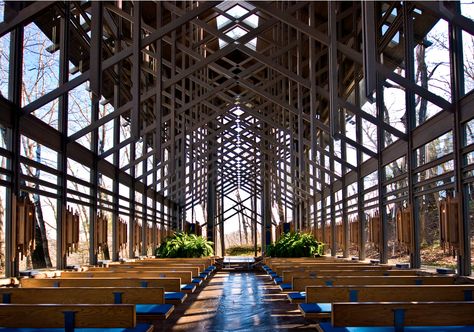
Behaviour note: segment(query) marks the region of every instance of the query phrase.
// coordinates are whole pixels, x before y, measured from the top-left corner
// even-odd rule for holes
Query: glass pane
[[[48,93],[58,87],[59,69],[59,52],[55,52],[54,47],[55,41],[52,42],[35,23],[31,23],[24,28],[23,57],[23,75],[22,106],[27,105]],[[53,26],[51,31],[46,32],[52,36],[56,36],[56,26]],[[44,15],[52,15],[49,12]]]
[[[464,31],[462,33],[464,65],[464,73],[465,93],[467,94],[474,89],[474,36]],[[461,14],[473,20],[474,20],[474,3],[471,1],[461,1]]]
[[[407,250],[405,245],[401,244],[398,240],[397,233],[397,218],[396,220],[397,213],[402,207],[403,201],[400,199],[392,203],[386,205],[387,223],[387,232],[388,258],[389,256],[388,262],[389,264],[404,263],[410,263],[410,257]]]
[[[464,82],[465,86],[464,89],[466,95],[474,89],[474,36],[464,31],[462,32],[463,48],[463,56]]]
[[[66,259],[68,265],[89,264],[89,241],[90,237],[89,228],[89,208],[84,205],[72,203],[68,203],[68,209],[74,213],[79,215],[79,242],[77,250],[70,252]]]
[[[10,33],[7,34],[0,38],[0,93],[4,98],[8,98],[9,73],[10,43]],[[0,7],[0,13],[2,10]]]
[[[472,119],[466,123],[464,129],[465,127],[465,142],[464,146],[467,146],[474,143],[474,119]]]
[[[440,242],[439,207],[438,209],[439,200],[446,197],[446,191],[424,195],[418,199],[419,204],[420,240],[420,249],[421,261],[423,266],[433,267],[437,266],[455,268],[456,266],[456,259],[451,251],[447,247],[443,247]]]
[[[2,0],[0,2],[0,23],[3,22],[4,22],[4,16],[5,6],[5,2],[6,1]]]
[[[393,82],[389,80],[384,85],[384,90],[383,94],[384,98],[384,105],[383,116],[384,122],[388,124],[392,127],[406,134],[406,118],[405,95],[405,90],[398,85]],[[385,145],[388,146],[398,140],[396,136],[386,132],[385,135]]]
[[[85,82],[68,93],[69,96],[68,101],[68,135],[71,135],[90,125],[92,116],[91,111],[91,99],[88,87],[89,83]],[[90,149],[91,145],[91,138],[90,133],[79,138],[79,139],[75,141],[87,148]]]
[[[442,111],[442,109],[425,99],[417,95],[415,95],[416,118],[416,126],[418,126],[422,124],[429,119],[437,114]]]
[[[447,21],[440,18],[428,33],[425,39],[415,47],[415,59],[416,83],[421,86],[426,88],[431,92],[451,102],[451,82],[449,46],[449,26]],[[436,22],[436,19],[426,12],[423,12],[424,18]]]
[[[417,162],[417,166],[420,166],[453,152],[453,144],[452,131],[450,131],[445,134],[441,136],[426,144],[420,148],[416,150]]]

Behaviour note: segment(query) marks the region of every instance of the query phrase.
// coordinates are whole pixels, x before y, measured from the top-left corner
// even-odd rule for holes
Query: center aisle
[[[264,272],[232,272],[222,271],[217,273],[206,282],[204,288],[189,296],[185,303],[177,306],[174,313],[165,321],[155,322],[155,331],[269,331],[314,330],[315,324],[310,325],[299,313],[296,305],[290,304],[286,297]]]

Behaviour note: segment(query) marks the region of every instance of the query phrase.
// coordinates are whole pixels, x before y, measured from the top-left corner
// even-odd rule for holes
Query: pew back
[[[61,278],[126,278],[180,278],[182,283],[188,284],[192,282],[192,273],[184,271],[144,271],[129,270],[125,271],[93,271],[77,272],[65,271],[61,273]]]
[[[72,279],[62,278],[46,278],[42,279],[30,278],[20,279],[20,286],[23,287],[145,287],[159,287],[164,288],[166,292],[181,292],[181,281],[177,278],[130,278],[126,279],[120,278],[76,278]]]
[[[307,286],[320,286],[343,285],[400,285],[404,284],[409,285],[434,285],[438,284],[445,285],[454,284],[454,277],[449,276],[341,276],[331,277],[302,278],[293,278],[293,291],[305,291]]]
[[[465,325],[474,325],[474,302],[420,302],[416,303],[402,302],[381,303],[377,302],[353,303],[342,302],[340,303],[334,303],[332,307],[332,325],[337,327],[346,326],[431,326]]]
[[[289,266],[287,265],[280,265],[273,268],[272,269],[277,275],[281,276],[284,271],[314,271],[316,272],[320,270],[376,270],[385,271],[393,269],[391,266],[383,265],[373,265],[367,264],[365,265],[355,264],[306,264],[304,265]]]
[[[474,293],[474,285],[421,285],[417,286],[409,285],[370,285],[366,286],[310,286],[306,287],[306,303],[313,303],[355,302],[382,302],[427,301],[472,301]]]
[[[0,323],[2,327],[12,327],[19,328],[23,327],[52,328],[59,328],[65,326],[65,316],[64,312],[74,312],[74,326],[85,328],[102,328],[117,327],[130,328],[136,326],[135,306],[128,304],[119,305],[101,304],[92,305],[88,304],[65,305],[51,304],[32,305],[30,304],[0,304]]]
[[[127,304],[141,304],[139,303],[161,304],[165,304],[164,292],[164,288],[152,287],[147,288],[135,287],[41,287],[39,288],[0,288],[0,294],[3,303],[26,304],[38,304],[42,303],[61,304],[112,304],[116,303]]]
[[[200,267],[184,266],[154,266],[132,265],[128,265],[122,264],[120,265],[112,265],[108,268],[100,267],[89,267],[87,272],[106,271],[124,272],[129,271],[140,271],[144,272],[149,271],[162,271],[179,272],[183,271],[184,272],[191,272],[193,278],[199,276],[200,271]]]
[[[416,270],[375,270],[361,269],[359,270],[311,270],[283,271],[282,273],[283,283],[291,283],[294,277],[305,277],[328,276],[389,276],[405,276],[409,275],[416,276]]]

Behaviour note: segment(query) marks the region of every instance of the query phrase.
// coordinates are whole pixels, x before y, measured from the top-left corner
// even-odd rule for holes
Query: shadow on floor
[[[228,331],[315,331],[316,322],[307,321],[300,315],[296,304],[290,304],[286,297],[265,273],[250,271],[219,271],[202,285],[198,291],[190,295],[184,304],[176,306],[174,313],[165,321],[154,321],[155,331],[209,331],[213,332]]]

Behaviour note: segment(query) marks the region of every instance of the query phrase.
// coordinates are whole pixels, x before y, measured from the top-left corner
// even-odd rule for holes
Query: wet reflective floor
[[[308,321],[300,315],[296,304],[290,304],[285,294],[280,292],[277,286],[273,284],[269,276],[260,272],[235,272],[219,271],[212,277],[196,292],[190,295],[184,303],[175,307],[175,311],[166,321],[155,321],[155,331],[288,331],[315,330],[315,322]]]

